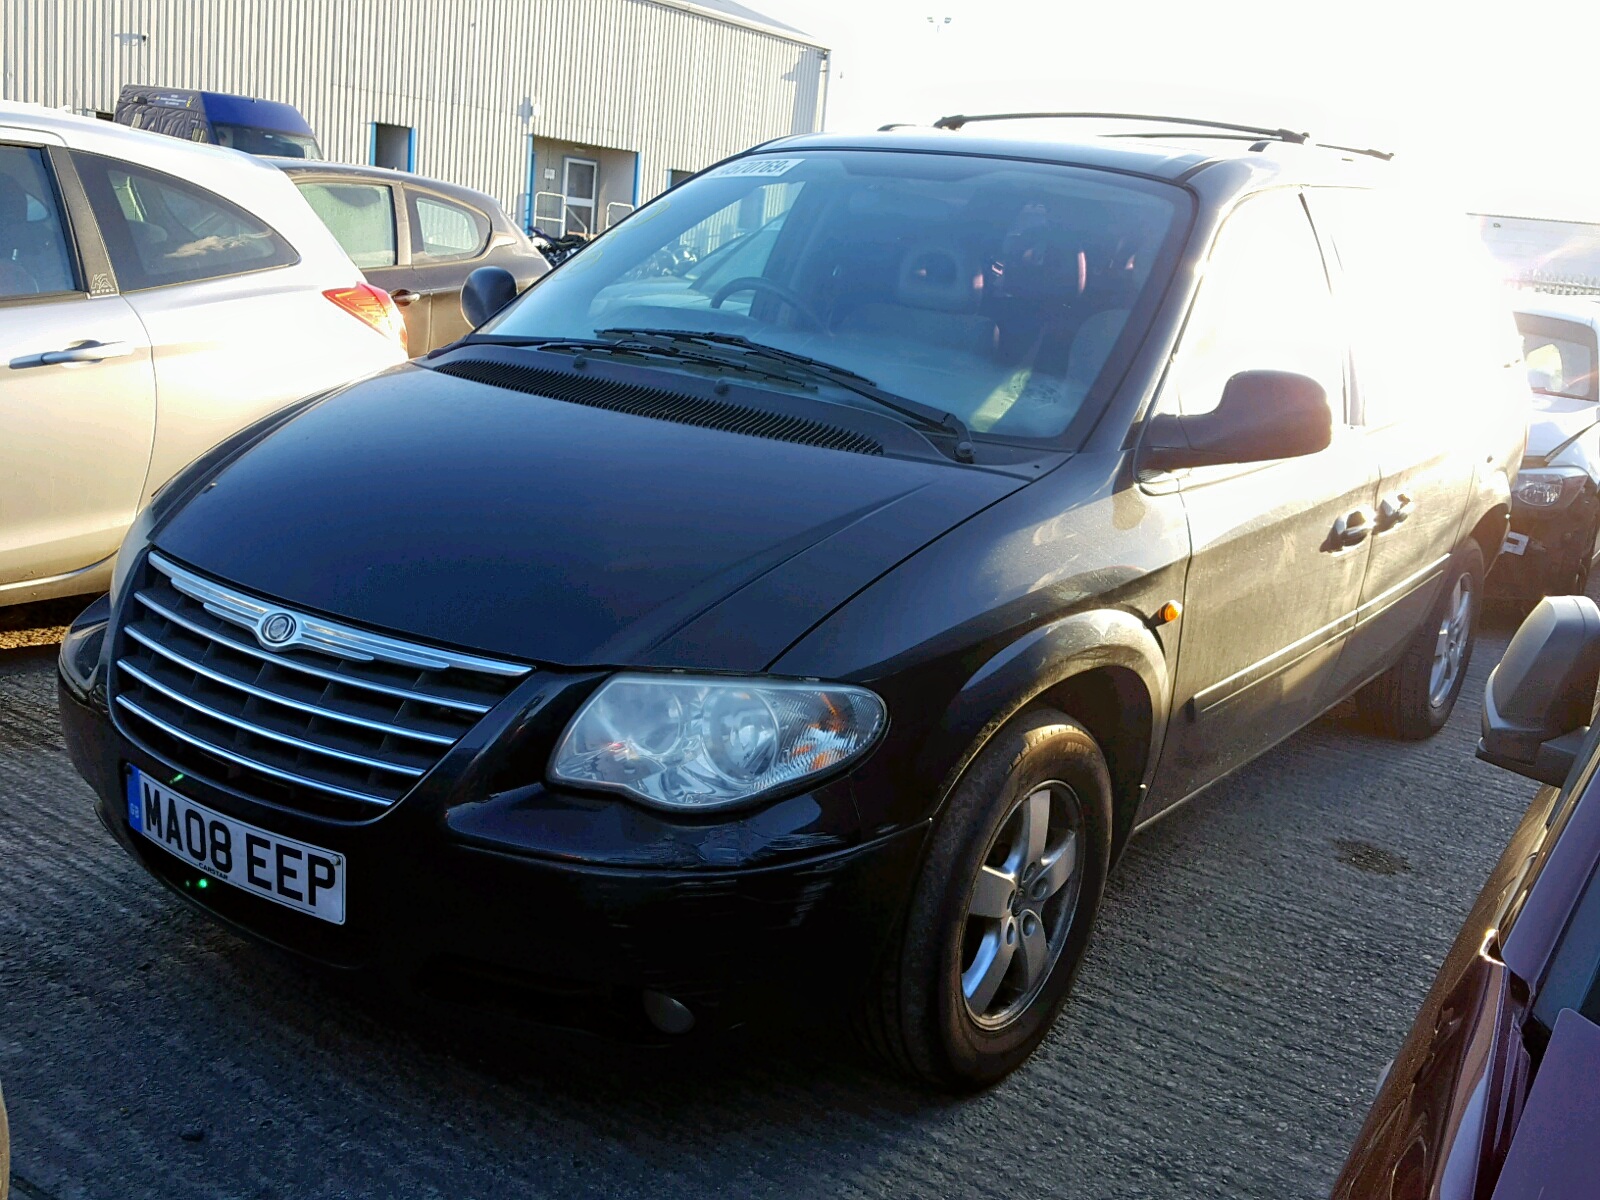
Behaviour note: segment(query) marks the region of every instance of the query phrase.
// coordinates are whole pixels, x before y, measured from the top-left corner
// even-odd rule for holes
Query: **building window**
[[[670,190],[675,187],[691,178],[696,172],[685,170],[672,169],[668,171],[668,189]]]
[[[375,122],[372,127],[371,150],[371,161],[373,165],[399,170],[410,171],[415,170],[415,130],[411,127]]]

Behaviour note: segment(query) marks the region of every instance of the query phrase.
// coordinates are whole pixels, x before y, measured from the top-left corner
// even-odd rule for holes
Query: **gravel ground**
[[[1244,1197],[1277,1200],[1324,1196],[1360,1123],[1379,1069],[1395,1050],[1457,927],[1535,788],[1472,758],[1483,682],[1510,633],[1504,622],[1483,631],[1462,702],[1441,736],[1420,746],[1373,739],[1336,712],[1140,835],[1117,871],[1077,992],[1040,1054],[1011,1080],[976,1099],[933,1098],[885,1079],[851,1051],[811,1032],[730,1040],[691,1056],[563,1038],[532,1039],[509,1051],[479,1031],[395,1012],[380,997],[338,986],[218,929],[165,894],[101,830],[60,744],[49,648],[0,652],[0,1072],[11,1117],[16,1196],[37,1198],[422,1197]]]

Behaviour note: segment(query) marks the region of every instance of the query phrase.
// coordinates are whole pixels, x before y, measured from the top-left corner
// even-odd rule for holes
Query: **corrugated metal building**
[[[0,0],[0,97],[109,116],[125,83],[229,92],[292,103],[309,119],[330,159],[398,167],[487,190],[524,221],[531,205],[541,227],[597,230],[669,186],[674,178],[762,140],[821,127],[828,53],[806,35],[727,0]]]

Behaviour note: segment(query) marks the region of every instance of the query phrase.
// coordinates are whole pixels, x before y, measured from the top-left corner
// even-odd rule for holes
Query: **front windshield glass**
[[[314,137],[252,127],[217,122],[212,125],[218,144],[252,154],[316,160],[321,160],[323,156]]]
[[[480,331],[498,337],[588,337],[618,327],[736,334],[860,373],[882,388],[956,414],[976,432],[1002,438],[1054,439],[1068,429],[1110,362],[1141,332],[1170,271],[1183,230],[1184,193],[1169,185],[1092,170],[955,155],[845,151],[753,156],[733,161],[671,191],[594,242]],[[827,390],[823,398],[840,403],[871,403]]]

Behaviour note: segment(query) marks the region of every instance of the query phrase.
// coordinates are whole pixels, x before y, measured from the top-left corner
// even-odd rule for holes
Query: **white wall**
[[[418,173],[481,188],[518,215],[528,184],[528,135],[639,153],[640,202],[665,189],[668,169],[697,169],[764,139],[814,130],[819,124],[825,51],[796,37],[762,31],[651,0],[0,0],[0,97],[74,109],[111,111],[123,83],[142,83],[232,92],[293,103],[306,115],[331,159],[365,163],[373,120],[416,128]]]

